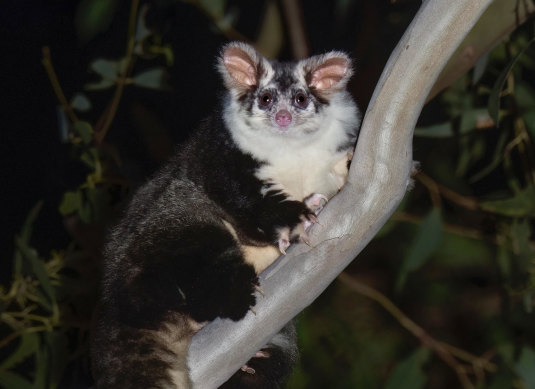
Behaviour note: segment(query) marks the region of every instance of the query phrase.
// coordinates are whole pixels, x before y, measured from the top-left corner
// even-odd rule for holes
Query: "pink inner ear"
[[[231,77],[239,83],[248,86],[256,85],[256,72],[253,60],[242,49],[235,47],[229,47],[224,53],[223,58],[224,64]]]
[[[312,79],[310,83],[310,86],[320,90],[325,90],[333,87],[347,74],[348,68],[348,63],[347,59],[340,57],[330,58],[312,72]]]

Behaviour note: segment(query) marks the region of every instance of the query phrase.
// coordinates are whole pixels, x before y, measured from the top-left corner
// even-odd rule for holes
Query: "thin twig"
[[[114,94],[109,105],[95,127],[95,140],[97,144],[101,144],[107,133],[115,117],[125,86],[128,82],[128,76],[131,72],[133,68],[136,56],[134,55],[135,43],[135,30],[139,5],[139,0],[132,0],[132,3],[129,20],[129,25],[127,39],[127,46],[125,58],[127,64],[123,72],[119,76]]]
[[[63,109],[73,123],[79,120],[78,119],[74,111],[68,102],[65,96],[60,84],[56,73],[53,66],[51,59],[51,54],[50,49],[47,45],[42,48],[43,57],[41,61],[47,73],[49,79],[52,85],[54,91]]]
[[[5,346],[13,340],[22,335],[30,333],[48,331],[49,329],[45,326],[36,326],[38,327],[34,327],[26,328],[22,330],[15,332],[13,332],[6,337],[0,341],[0,348],[4,347]]]
[[[479,204],[476,198],[462,195],[440,184],[435,181],[429,176],[421,171],[416,174],[415,178],[423,184],[430,192],[431,197],[434,205],[437,200],[433,200],[434,196],[440,195],[456,204],[461,206],[469,210],[476,210],[480,209]]]
[[[455,371],[464,389],[475,389],[474,385],[470,380],[468,376],[469,368],[456,360],[455,356],[469,363],[474,367],[474,371],[478,369],[484,369],[488,371],[496,371],[496,366],[488,361],[486,358],[478,357],[470,353],[435,339],[405,314],[389,299],[384,295],[375,289],[359,282],[343,271],[337,278],[354,291],[371,299],[377,302],[386,310],[406,329],[419,339],[423,345],[435,352],[436,355]]]
[[[499,244],[499,236],[488,236],[476,229],[470,228],[465,227],[448,223],[443,223],[442,227],[445,232],[464,237],[477,240],[485,240],[490,242],[494,244]],[[391,220],[396,221],[406,222],[414,224],[421,224],[423,218],[406,212],[398,211],[391,218]]]

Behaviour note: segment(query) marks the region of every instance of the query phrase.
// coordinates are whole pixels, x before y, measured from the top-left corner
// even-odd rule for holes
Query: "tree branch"
[[[265,298],[259,295],[255,315],[251,312],[239,322],[218,319],[204,327],[193,339],[189,353],[191,376],[195,388],[216,388],[224,382],[292,318],[317,298],[322,292],[368,243],[392,214],[403,197],[409,183],[412,164],[412,136],[414,127],[424,102],[444,65],[492,0],[426,0],[391,56],[375,90],[363,123],[347,184],[318,217],[321,225],[314,226],[310,233],[313,248],[301,244],[291,247],[286,256],[282,257],[261,275],[261,287],[265,293]]]

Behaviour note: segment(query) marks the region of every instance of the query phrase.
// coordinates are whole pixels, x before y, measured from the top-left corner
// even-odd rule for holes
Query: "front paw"
[[[301,242],[305,243],[310,246],[309,238],[307,232],[312,224],[318,223],[315,213],[311,211],[308,211],[301,215],[298,223],[292,226],[282,227],[277,230],[278,238],[277,242],[279,250],[282,254],[286,255],[286,250],[292,242]]]
[[[328,200],[327,196],[324,195],[319,193],[313,193],[304,199],[304,202],[307,207],[317,215],[318,215],[326,204],[327,204]]]
[[[226,318],[236,321],[242,319],[256,303],[256,287],[258,283],[258,279],[253,267],[243,263],[243,259],[239,257],[234,261],[225,262],[221,261],[209,267],[207,272],[196,277],[199,281],[191,289],[185,292],[188,313],[198,322],[211,321],[217,317]]]
[[[325,195],[318,193],[313,193],[304,199],[303,202],[304,206],[299,217],[298,222],[293,225],[282,227],[277,230],[277,234],[278,238],[277,242],[279,250],[282,254],[286,254],[286,250],[292,242],[302,242],[310,245],[309,238],[307,232],[312,225],[318,223],[316,216],[323,208],[328,201],[328,199]]]
[[[250,310],[254,312],[253,308],[256,303],[256,292],[258,287],[258,279],[251,266],[246,265],[241,268],[239,272],[236,273],[234,278],[231,282],[229,293],[224,300],[221,307],[221,311],[219,316],[231,319],[235,321],[242,319],[247,313]]]

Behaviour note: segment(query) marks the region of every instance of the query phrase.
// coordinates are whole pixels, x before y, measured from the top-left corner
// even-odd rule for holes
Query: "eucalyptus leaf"
[[[396,285],[396,290],[401,290],[405,283],[408,274],[416,270],[426,263],[426,262],[437,249],[442,239],[442,220],[440,208],[434,207],[424,219],[419,227],[417,234],[410,246],[407,255],[404,259],[399,273]]]
[[[99,158],[98,151],[95,147],[92,147],[82,153],[80,157],[80,160],[86,164],[89,168],[94,169]]]
[[[488,110],[490,115],[498,127],[499,123],[500,94],[503,89],[506,80],[510,72],[520,58],[535,40],[533,37],[521,51],[516,54],[502,71],[496,80],[492,89],[490,96],[489,95]]]
[[[201,0],[197,3],[199,3],[200,7],[204,9],[205,11],[211,15],[221,17],[223,16],[227,0]]]
[[[22,252],[23,256],[28,262],[30,266],[32,273],[39,280],[41,287],[51,302],[55,302],[55,292],[53,288],[48,275],[45,268],[43,261],[39,258],[36,250],[28,246],[19,237],[15,237],[15,241],[18,249]]]
[[[30,211],[25,220],[20,233],[20,238],[23,243],[28,244],[33,230],[33,225],[37,217],[41,210],[44,203],[43,201],[39,201]]]
[[[150,69],[133,76],[132,80],[133,84],[141,87],[158,89],[167,88],[166,82],[167,78],[167,71],[162,67]]]
[[[43,333],[44,340],[50,351],[49,366],[49,371],[50,381],[49,385],[50,389],[58,387],[63,375],[64,370],[69,362],[69,358],[71,353],[69,350],[69,344],[67,336],[64,332],[56,331]]]
[[[535,137],[535,109],[526,111],[522,117],[528,131],[534,139]]]
[[[82,112],[86,112],[90,110],[91,108],[91,103],[88,97],[84,94],[79,92],[74,95],[70,102],[71,107],[76,110]]]
[[[486,211],[512,217],[535,217],[535,187],[530,186],[518,192],[512,197],[503,200],[485,201],[480,204],[482,209]]]
[[[138,14],[138,18],[137,20],[135,38],[136,42],[140,42],[152,35],[152,31],[147,27],[145,17],[146,19],[146,14],[149,8],[148,4],[143,4]]]
[[[101,58],[97,59],[90,64],[90,68],[95,72],[100,75],[103,79],[115,82],[117,79],[120,72],[119,63],[116,61],[114,61]]]
[[[37,303],[38,304],[47,311],[52,313],[54,309],[54,308],[51,303],[43,292],[40,291],[43,289],[36,289],[32,291],[32,295],[31,299],[29,296],[29,299]]]
[[[32,383],[25,378],[18,374],[10,371],[4,370],[0,370],[0,387],[3,387],[5,389],[35,389]]]
[[[75,133],[79,136],[84,144],[90,144],[93,139],[93,134],[94,132],[92,127],[91,124],[86,121],[78,120],[73,125],[73,129]]]
[[[38,335],[35,333],[23,333],[20,338],[20,342],[18,346],[5,360],[0,363],[0,369],[10,369],[15,366],[21,363],[31,355],[35,353],[39,343]]]
[[[80,40],[85,43],[91,40],[98,34],[107,30],[111,23],[118,6],[119,2],[118,0],[81,0],[76,11],[75,19],[74,20],[77,32]]]
[[[522,349],[522,350],[519,358],[514,367],[515,370],[519,377],[522,379],[525,389],[535,389],[535,351],[527,346]]]
[[[81,221],[86,224],[92,222],[94,219],[91,205],[87,201],[83,201],[83,202],[78,210],[78,217],[79,215]]]
[[[487,53],[481,57],[476,63],[474,67],[473,76],[473,84],[477,84],[480,80],[484,74],[487,67],[489,55],[489,53]]]
[[[535,109],[535,89],[531,87],[528,83],[524,82],[519,82],[515,87],[515,98],[517,102],[518,106],[520,110],[526,110]]]
[[[427,375],[423,372],[422,367],[427,361],[429,358],[430,353],[428,349],[424,348],[420,348],[405,359],[397,364],[385,385],[384,389],[418,389],[423,388],[427,380]]]
[[[70,191],[65,193],[64,194],[62,200],[59,207],[59,212],[64,216],[71,214],[78,211],[81,206],[82,202],[81,193],[79,190],[74,192]]]
[[[495,169],[499,166],[503,159],[503,151],[507,143],[508,137],[508,133],[505,131],[501,131],[500,135],[494,151],[493,156],[490,163],[479,171],[471,176],[468,180],[471,183],[477,182],[489,174]]]
[[[415,136],[431,138],[449,138],[454,136],[453,126],[451,122],[445,122],[447,123],[442,123],[425,127],[419,127],[414,130],[414,134]]]
[[[35,356],[35,373],[34,380],[33,384],[35,389],[48,389],[48,376],[50,361],[49,362],[48,348],[42,347],[37,349]]]
[[[100,220],[105,218],[106,214],[110,211],[111,197],[107,189],[105,188],[98,187],[96,188],[88,188],[86,191],[86,195],[87,201],[90,205],[92,210],[91,215],[92,220]]]
[[[113,80],[103,79],[98,82],[93,83],[89,83],[84,86],[84,89],[91,91],[92,90],[97,90],[106,89],[111,87],[115,85],[115,81]]]

